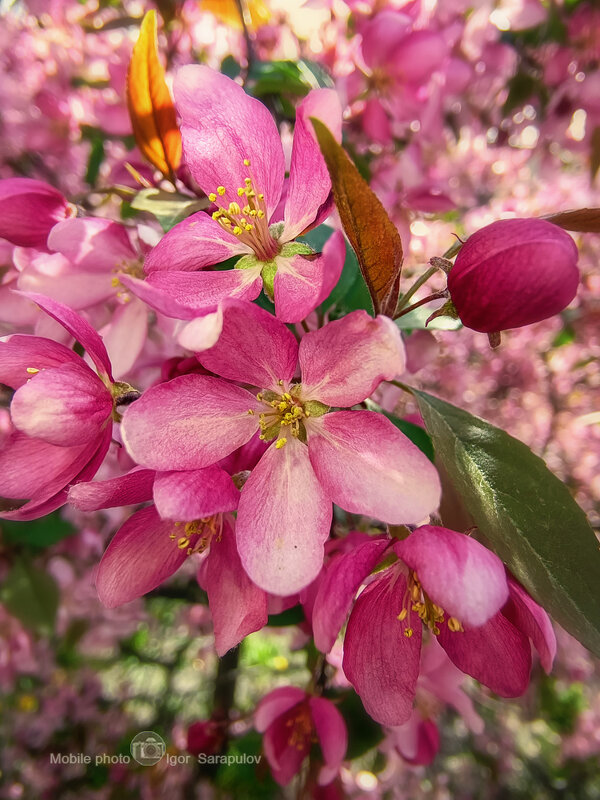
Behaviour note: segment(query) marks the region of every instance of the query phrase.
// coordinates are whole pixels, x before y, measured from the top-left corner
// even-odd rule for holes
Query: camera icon
[[[156,733],[152,731],[144,731],[137,734],[131,741],[130,750],[133,759],[143,766],[151,766],[156,764],[162,759],[166,751],[166,746],[164,740]]]

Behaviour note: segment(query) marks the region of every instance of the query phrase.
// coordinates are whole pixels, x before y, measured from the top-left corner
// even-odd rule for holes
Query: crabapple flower
[[[64,196],[54,187],[41,181],[27,178],[10,178],[0,181],[0,238],[4,238],[16,245],[27,247],[37,247],[45,249],[48,235],[54,225],[72,215],[73,210]]]
[[[135,469],[120,477],[75,485],[69,492],[69,502],[81,510],[90,511],[145,502],[153,499],[154,503],[134,512],[118,530],[105,551],[96,575],[96,586],[101,603],[110,608],[129,602],[155,589],[178,570],[191,555],[204,555],[199,578],[208,595],[214,629],[216,649],[219,657],[239,643],[246,635],[262,628],[267,622],[267,596],[252,583],[242,568],[235,543],[234,521],[226,512],[234,510],[238,505],[239,492],[228,473],[217,465],[203,469],[185,472],[157,472],[146,469]]]
[[[577,247],[570,235],[552,223],[539,219],[509,219],[497,221],[481,229],[471,236],[460,250],[448,276],[448,287],[452,301],[464,325],[477,331],[492,333],[536,323],[562,311],[575,296],[579,280]]]
[[[180,117],[185,161],[194,179],[205,190],[214,208],[212,215],[201,212],[192,215],[170,230],[150,253],[145,263],[149,283],[171,297],[180,297],[182,287],[197,297],[197,306],[205,297],[234,296],[252,300],[259,294],[261,285],[274,302],[277,316],[287,323],[301,321],[327,296],[338,280],[342,265],[335,262],[332,268],[307,245],[293,241],[306,229],[323,221],[330,211],[330,179],[309,119],[318,116],[341,140],[341,106],[335,91],[328,89],[312,90],[298,106],[283,219],[276,213],[284,192],[285,160],[277,126],[266,107],[229,78],[205,66],[189,65],[178,70],[174,85],[175,104]],[[206,267],[238,255],[242,257],[231,271],[202,271]],[[143,297],[139,283],[130,280],[126,283]]]
[[[492,552],[468,536],[441,527],[421,526],[404,540],[392,543],[383,537],[375,537],[329,563],[312,607],[316,647],[326,652],[331,648],[348,611],[352,607],[344,639],[343,671],[360,696],[368,713],[380,723],[390,726],[404,724],[411,716],[419,672],[423,625],[435,637],[458,668],[504,697],[518,696],[527,689],[531,664],[530,637],[539,652],[545,670],[551,669],[555,649],[554,636],[547,615],[507,573],[502,563]],[[352,605],[355,594],[384,556],[400,559],[378,573],[366,586]]]
[[[282,786],[287,785],[300,770],[316,739],[319,744],[324,763],[318,775],[318,785],[328,785],[337,776],[347,748],[347,729],[342,716],[332,702],[324,698],[312,696],[298,687],[287,686],[278,688],[267,694],[259,703],[254,714],[255,728],[263,734],[263,749],[275,780]]]
[[[29,335],[13,335],[0,344],[0,381],[15,390],[10,409],[13,431],[0,453],[0,495],[12,499],[29,499],[22,507],[3,513],[4,518],[24,520],[43,516],[66,502],[68,485],[93,477],[103,460],[110,444],[117,404],[131,391],[131,386],[113,381],[110,362],[101,338],[87,322],[66,306],[36,294],[24,294],[66,329],[85,348],[97,371],[92,370],[79,355],[63,345],[51,340]]]
[[[299,344],[285,325],[254,304],[229,299],[223,303],[223,330],[216,345],[198,356],[202,365],[221,377],[186,375],[151,388],[126,411],[121,429],[126,449],[137,464],[154,470],[196,470],[212,465],[243,444],[260,430],[260,438],[271,443],[242,488],[237,518],[237,545],[244,569],[256,584],[273,595],[291,595],[308,585],[322,568],[324,543],[329,535],[333,502],[353,513],[368,515],[390,523],[417,523],[437,507],[441,490],[436,470],[422,452],[382,415],[366,410],[330,410],[331,406],[348,408],[367,398],[382,380],[393,378],[404,369],[404,353],[398,328],[385,316],[374,318],[359,310],[304,336]],[[260,388],[256,395],[231,381]],[[299,364],[301,375],[300,383],[292,381]]]

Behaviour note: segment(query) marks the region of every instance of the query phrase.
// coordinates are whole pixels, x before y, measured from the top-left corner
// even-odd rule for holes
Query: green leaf
[[[461,321],[448,316],[442,316],[434,318],[427,326],[426,324],[427,320],[433,312],[431,306],[422,306],[395,320],[396,325],[403,330],[456,330],[462,327]]]
[[[14,563],[0,589],[0,601],[13,616],[20,620],[25,627],[35,632],[48,636],[53,631],[59,600],[59,589],[53,577],[20,557]]]
[[[387,412],[383,412],[386,417],[411,441],[433,462],[435,457],[433,444],[428,432],[418,425],[399,418],[394,415]]]
[[[100,136],[94,136],[91,143],[91,148],[86,171],[85,178],[86,183],[92,187],[94,187],[97,181],[101,165],[105,157],[104,142],[103,138]]]
[[[280,95],[305,96],[311,89],[333,87],[333,81],[326,71],[317,63],[306,60],[296,62],[284,60],[258,61],[252,63],[248,76],[251,92],[256,97],[262,97],[266,95]]]
[[[269,615],[267,625],[270,627],[281,627],[298,624],[306,620],[302,606],[298,604],[278,614]]]
[[[352,760],[359,758],[375,747],[382,741],[384,734],[383,728],[367,714],[358,695],[352,690],[344,695],[342,700],[336,705],[344,718],[348,731],[348,747],[345,759]]]
[[[62,518],[58,511],[41,518],[27,522],[1,521],[0,526],[0,531],[5,542],[16,545],[22,544],[40,548],[47,547],[74,533],[74,528],[69,522]]]
[[[432,440],[437,457],[445,469],[454,490],[458,493],[476,524],[494,550],[538,602],[567,630],[596,655],[600,655],[600,556],[598,542],[583,512],[572,498],[568,489],[527,446],[491,424],[461,409],[421,391],[412,390]]]
[[[147,211],[156,217],[166,233],[175,225],[193,213],[208,208],[208,198],[194,198],[177,193],[173,193],[152,187],[140,190],[131,202],[131,207],[139,211]]]

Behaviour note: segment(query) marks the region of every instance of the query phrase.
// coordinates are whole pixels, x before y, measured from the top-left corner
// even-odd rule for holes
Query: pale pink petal
[[[308,702],[316,732],[324,759],[325,765],[320,771],[318,781],[320,785],[325,785],[331,782],[336,776],[346,753],[348,741],[348,733],[344,719],[341,714],[331,701],[320,697],[311,697]]]
[[[256,305],[244,301],[231,299],[223,302],[223,329],[215,347],[202,352],[197,359],[208,369],[226,378],[281,392],[280,380],[287,382],[294,376],[297,360],[298,347],[295,337],[283,323]]]
[[[133,369],[143,349],[146,340],[148,328],[148,312],[145,304],[137,298],[133,298],[116,309],[108,326],[100,330],[112,364],[114,378],[119,381]]]
[[[314,220],[320,206],[325,203],[331,190],[330,177],[314,133],[310,118],[317,118],[327,126],[338,142],[341,142],[342,110],[338,94],[332,89],[317,89],[311,91],[297,107],[290,171],[284,215],[285,224],[282,241],[290,241],[302,233]]]
[[[365,580],[381,558],[390,541],[382,538],[374,538],[358,545],[350,551],[340,556],[333,556],[324,568],[313,607],[312,624],[315,646],[325,654],[330,651],[350,609],[353,599],[361,584]]]
[[[258,428],[257,415],[249,415],[248,410],[257,408],[258,402],[255,397],[242,388],[213,377],[196,375],[185,375],[151,388],[124,412],[121,434],[128,452],[135,462],[148,468],[164,471],[173,470],[194,470],[212,465],[249,440]]]
[[[323,562],[323,545],[329,534],[332,512],[331,506],[323,492],[311,467],[306,446],[290,435],[286,445],[278,449],[273,445],[266,451],[243,488],[239,505],[236,529],[239,553],[244,567],[252,580],[264,590],[276,595],[290,595],[307,586],[318,574]]]
[[[528,686],[531,663],[531,648],[528,640],[502,613],[498,613],[482,626],[457,632],[449,631],[446,622],[439,624],[440,632],[438,640],[454,664],[460,669],[483,684],[502,697],[516,697],[522,695]]]
[[[101,481],[81,482],[71,487],[68,494],[68,502],[82,511],[89,511],[138,504],[152,499],[152,490],[155,474],[153,470],[136,468],[121,476]]]
[[[362,32],[361,50],[365,63],[372,69],[386,66],[386,61],[397,48],[399,43],[407,33],[412,23],[410,16],[395,10],[386,10],[375,15],[365,26]]]
[[[327,298],[339,280],[344,263],[346,253],[344,240],[342,232],[335,232],[326,243],[323,253],[309,256],[297,255],[290,257],[276,257],[277,269],[274,280],[274,298],[277,317],[285,322],[298,322],[304,319],[322,302]]]
[[[351,613],[344,640],[343,671],[359,695],[368,714],[379,723],[389,726],[396,726],[405,723],[411,715],[419,669],[422,632],[422,623],[417,614],[408,607],[408,615],[402,622],[397,617],[406,605],[406,593],[407,585],[405,576],[397,570],[387,570],[375,579],[359,596]],[[407,631],[412,631],[412,635],[406,636]]]
[[[41,181],[27,178],[10,178],[0,181],[0,236],[17,245],[25,247],[45,247],[48,233],[55,224],[69,215],[70,211],[67,201],[57,189]]]
[[[151,591],[158,586],[178,569],[187,557],[186,551],[179,548],[176,541],[169,537],[177,531],[172,522],[161,520],[153,506],[149,506],[134,513],[115,534],[101,560],[96,577],[96,586],[100,600],[107,607],[112,608],[131,601]]]
[[[11,417],[15,427],[33,438],[39,438],[47,442],[65,447],[86,443],[98,437],[111,415],[113,408],[113,402],[109,391],[99,378],[81,361],[40,371],[16,391],[11,402]]]
[[[81,358],[75,353],[63,345],[52,340],[40,337],[16,334],[0,344],[0,382],[16,390],[31,378],[31,373],[26,372],[28,368],[40,370],[61,366],[65,363],[79,364],[83,365]]]
[[[126,227],[111,220],[99,218],[70,218],[54,226],[49,235],[47,244],[50,250],[59,252],[84,271],[97,272],[110,272],[138,258],[131,244]]]
[[[509,575],[508,580],[510,595],[510,601],[503,613],[520,631],[530,638],[539,654],[541,664],[546,673],[550,674],[556,653],[556,638],[550,618],[543,608],[535,602],[520,584]]]
[[[392,380],[404,371],[405,362],[403,345],[399,328],[386,316],[377,316],[374,320],[365,310],[357,310],[340,319],[302,337],[299,350],[299,358],[302,377],[303,397],[318,400],[328,405],[348,407],[360,402],[372,394],[382,380]]]
[[[440,742],[440,736],[438,728],[434,721],[430,719],[423,719],[419,712],[415,710],[409,722],[399,728],[394,729],[391,738],[398,752],[409,764],[422,766],[429,765],[435,758],[439,750]]]
[[[103,341],[99,335],[88,322],[70,308],[58,302],[39,294],[23,292],[23,295],[34,302],[44,311],[70,333],[85,349],[100,373],[105,375],[112,380],[111,365]]]
[[[341,411],[327,414],[320,419],[309,419],[306,424],[309,437],[309,450],[311,463],[327,495],[335,503],[351,513],[364,514],[392,524],[417,523],[437,508],[440,498],[440,485],[437,473],[429,459],[388,420],[380,414],[368,411]]]
[[[105,300],[116,293],[112,283],[113,276],[109,273],[77,273],[75,269],[61,254],[42,254],[31,267],[27,267],[19,276],[17,283],[19,289],[24,292],[34,292],[63,303],[74,309],[85,309]],[[43,270],[41,262],[43,258]]]
[[[239,492],[228,473],[215,465],[204,469],[178,472],[160,472],[156,475],[153,494],[156,507],[161,518],[179,521],[191,521],[204,518],[220,512],[231,511],[238,506]]]
[[[207,593],[213,622],[215,639],[215,649],[220,657],[237,645],[249,634],[262,629],[268,621],[266,594],[251,581],[243,569],[237,550],[234,532],[229,522],[225,520],[220,540],[212,542],[204,573],[203,585]]]
[[[416,573],[424,589],[432,600],[444,610],[447,615],[455,617],[468,627],[479,627],[501,610],[508,598],[508,587],[504,565],[496,555],[473,538],[445,528],[430,526],[423,526],[415,530],[411,535],[395,544],[394,549],[399,557]]]
[[[273,690],[263,697],[259,702],[254,713],[254,726],[258,732],[264,733],[271,724],[279,717],[306,699],[306,694],[301,688],[290,686],[284,686]]]
[[[180,346],[195,353],[198,353],[211,348],[215,345],[222,331],[223,315],[220,305],[216,311],[197,318],[189,322],[182,326],[177,334],[177,341]]]
[[[244,186],[244,178],[251,176],[256,194],[264,193],[268,219],[278,203],[282,191],[285,169],[283,150],[276,125],[268,110],[262,103],[246,94],[242,87],[224,75],[205,66],[190,65],[179,68],[174,83],[175,106],[180,117],[185,161],[195,179],[206,193],[216,192],[218,186],[224,186],[226,191],[221,200],[224,205],[239,201],[237,189]],[[250,167],[244,166],[244,160],[250,160]]]
[[[248,254],[252,252],[250,248],[240,243],[236,236],[224,230],[222,226],[209,215],[204,212],[197,212],[179,223],[170,230],[149,253],[144,262],[144,268],[147,273],[158,271],[193,271],[222,262],[235,255]]]
[[[418,83],[429,78],[434,71],[440,67],[447,54],[447,48],[443,37],[439,32],[424,30],[416,30],[403,37],[391,56],[388,66],[388,71],[401,80],[411,83]]]

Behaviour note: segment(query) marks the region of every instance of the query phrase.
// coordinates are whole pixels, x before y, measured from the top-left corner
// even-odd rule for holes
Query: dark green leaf
[[[98,136],[92,139],[91,148],[86,171],[85,178],[86,183],[91,186],[95,186],[103,160],[105,156],[104,145],[104,141],[102,137]]]
[[[399,418],[392,414],[383,412],[386,417],[409,439],[428,457],[430,461],[434,462],[434,449],[432,441],[427,431],[418,425]]]
[[[302,606],[298,604],[278,614],[273,614],[269,616],[267,625],[270,627],[281,627],[299,624],[305,620],[304,612]]]
[[[382,741],[384,734],[382,727],[367,714],[358,695],[350,690],[337,705],[344,718],[348,731],[348,747],[346,758],[352,760],[360,757],[375,747]]]
[[[5,580],[0,588],[0,600],[9,612],[19,619],[26,628],[47,636],[53,631],[59,600],[59,589],[54,579],[50,575],[20,557],[13,565]]]
[[[539,603],[567,630],[591,651],[600,656],[600,555],[598,542],[583,512],[575,502],[568,489],[527,446],[489,423],[463,410],[421,391],[412,390],[432,439],[437,457],[446,471],[453,487],[460,497],[480,530],[499,556]]]
[[[62,517],[58,511],[41,518],[27,522],[0,521],[0,531],[5,542],[17,545],[20,544],[43,548],[51,545],[74,533],[74,527]]]

